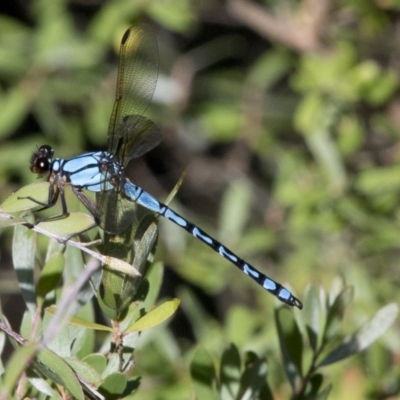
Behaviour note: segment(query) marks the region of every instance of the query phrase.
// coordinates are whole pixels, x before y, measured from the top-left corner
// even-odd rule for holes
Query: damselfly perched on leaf
[[[126,178],[124,170],[130,159],[138,157],[152,149],[160,143],[161,135],[156,125],[143,114],[152,97],[156,85],[158,73],[158,57],[157,42],[153,31],[144,24],[136,28],[131,27],[124,34],[121,43],[119,69],[115,102],[109,126],[107,151],[89,152],[69,159],[53,158],[54,151],[49,145],[42,145],[31,159],[31,171],[40,175],[49,174],[50,189],[47,204],[39,203],[43,209],[52,207],[58,198],[61,197],[62,213],[50,218],[54,219],[65,217],[68,213],[64,192],[65,185],[69,185],[74,193],[94,216],[97,224],[106,231],[117,234],[125,230],[130,222],[130,217],[135,211],[134,203],[168,219],[199,239],[233,264],[285,304],[302,308],[302,303],[280,284],[257,270],[226,247],[199,228]],[[85,194],[84,190],[96,192],[96,204]]]

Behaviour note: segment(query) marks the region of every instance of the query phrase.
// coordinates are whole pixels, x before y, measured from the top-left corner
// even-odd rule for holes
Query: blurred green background
[[[50,144],[56,149],[56,156],[65,157],[106,147],[108,123],[114,98],[120,37],[128,26],[143,22],[149,23],[157,34],[160,66],[158,84],[147,114],[160,126],[164,139],[160,146],[128,167],[129,178],[163,201],[186,167],[188,173],[172,207],[208,232],[246,260],[281,283],[287,283],[301,300],[308,284],[321,284],[327,291],[340,280],[354,287],[354,302],[342,335],[353,330],[388,302],[399,302],[400,263],[400,149],[399,145],[400,115],[399,79],[400,63],[400,0],[350,1],[309,0],[151,1],[115,0],[16,0],[1,3],[0,13],[0,201],[36,178],[29,170],[29,160],[37,145]],[[175,383],[187,350],[198,342],[217,352],[233,340],[241,349],[252,349],[271,357],[272,386],[284,399],[287,394],[278,360],[278,342],[273,321],[274,298],[198,241],[169,222],[161,221],[158,257],[166,266],[162,295],[182,298],[181,310],[165,333],[169,341],[162,343],[167,365],[159,363],[150,334],[144,337],[144,348],[136,357],[141,376],[163,376],[164,385]],[[387,392],[388,370],[399,378],[399,323],[370,351],[347,362],[330,373],[336,399],[354,398],[354,387],[361,396]],[[15,315],[14,326],[18,327],[18,290],[10,262],[11,230],[2,230],[0,284],[5,315]],[[399,393],[398,385],[390,386],[393,394]]]

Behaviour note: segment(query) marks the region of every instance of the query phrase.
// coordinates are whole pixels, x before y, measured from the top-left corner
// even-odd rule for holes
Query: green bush
[[[0,392],[4,397],[81,398],[91,390],[94,397],[153,399],[220,398],[224,399],[315,398],[381,398],[399,395],[399,372],[396,355],[399,349],[397,315],[399,274],[398,151],[398,66],[395,42],[399,6],[394,2],[343,2],[329,8],[326,1],[318,2],[320,9],[308,8],[312,2],[230,0],[226,2],[153,1],[111,0],[98,5],[75,2],[32,0],[23,9],[14,4],[0,12],[0,163],[2,258],[0,289],[2,295]],[[287,309],[264,291],[201,243],[166,221],[144,220],[142,227],[134,226],[127,237],[108,237],[96,228],[65,242],[70,233],[90,228],[95,222],[70,192],[66,196],[71,218],[32,225],[34,217],[21,217],[34,206],[16,197],[33,196],[46,200],[48,183],[34,184],[28,165],[33,150],[45,142],[54,147],[59,158],[107,147],[107,128],[114,99],[119,41],[126,27],[145,21],[152,26],[158,39],[160,69],[157,90],[146,114],[161,128],[164,138],[160,146],[128,166],[126,173],[130,179],[163,201],[188,166],[187,174],[171,206],[278,282],[290,282],[293,291],[304,303],[303,311]],[[101,283],[110,295],[100,307],[93,296]],[[146,280],[138,279],[129,265],[150,268]],[[126,241],[125,254],[110,254],[109,249]],[[116,310],[108,307],[117,296],[123,297]],[[101,274],[100,262],[107,263],[111,275]],[[24,308],[13,306],[18,298],[24,300]],[[135,295],[135,301],[125,300],[125,293]],[[127,292],[113,292],[122,285]],[[6,337],[15,349],[6,346]],[[41,217],[58,213],[53,210]]]

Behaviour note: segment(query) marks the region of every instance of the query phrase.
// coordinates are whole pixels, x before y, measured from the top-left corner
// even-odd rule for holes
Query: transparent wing
[[[130,159],[144,154],[159,144],[161,140],[161,135],[156,125],[150,120],[142,115],[146,109],[151,99],[155,89],[158,73],[158,51],[156,38],[154,33],[150,27],[146,25],[128,28],[123,37],[121,43],[118,75],[117,82],[116,97],[110,121],[108,135],[108,150],[113,156],[114,161],[126,166]],[[117,178],[112,176],[112,171],[106,174],[105,183],[115,181],[115,189],[110,191],[105,186],[103,192],[96,193],[96,201],[97,207],[95,216],[98,224],[107,232],[119,233],[125,230],[132,221],[137,208],[133,202],[126,199],[120,191]]]
[[[159,144],[162,136],[154,123],[142,116],[152,98],[156,85],[158,73],[158,50],[156,37],[152,29],[146,25],[142,25],[129,28],[125,33],[121,41],[119,65],[117,82],[116,97],[110,121],[108,135],[108,151],[114,155],[116,160],[125,166],[131,158],[139,156]],[[136,146],[139,141],[140,146]]]
[[[117,141],[117,147],[114,154],[116,155],[115,159],[125,166],[131,158],[139,157],[157,146],[161,141],[162,137],[158,127],[148,118],[138,115],[130,115],[124,117],[118,128],[117,133],[115,137]]]
[[[98,225],[107,232],[117,234],[123,232],[135,219],[136,210],[138,206],[131,201],[123,197],[116,188],[115,190],[104,191],[96,193],[96,201],[98,205],[95,218]]]

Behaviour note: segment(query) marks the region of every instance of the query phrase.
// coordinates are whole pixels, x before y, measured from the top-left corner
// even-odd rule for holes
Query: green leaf
[[[35,285],[34,278],[35,254],[34,232],[23,226],[15,226],[12,249],[13,262],[15,270],[16,271],[20,289],[27,307],[31,313],[35,313],[36,307]]]
[[[155,215],[147,213],[136,225],[133,221],[130,227],[125,231],[117,235],[113,235],[105,233],[104,238],[104,252],[107,256],[117,258],[123,263],[129,266],[130,271],[123,271],[114,264],[107,260],[103,269],[102,279],[99,291],[99,297],[104,306],[103,308],[109,315],[114,314],[114,319],[118,320],[123,319],[127,309],[134,298],[145,274],[151,263],[148,260],[155,247],[158,234],[157,219]],[[138,276],[138,270],[142,275]],[[132,263],[133,267],[129,264]]]
[[[201,119],[206,133],[215,140],[221,142],[227,142],[236,139],[241,125],[243,122],[243,116],[240,110],[234,108],[234,107],[225,105],[220,103],[213,103],[213,104],[203,108]]]
[[[238,179],[231,182],[225,194],[221,207],[220,219],[219,223],[220,227],[220,236],[223,238],[227,238],[232,243],[236,243],[243,234],[244,227],[248,221],[252,196],[251,189],[247,181]]]
[[[315,396],[309,396],[314,400],[328,400],[332,390],[332,384],[329,384],[325,389],[314,397]]]
[[[64,291],[68,289],[69,286],[74,286],[81,276],[86,267],[82,255],[82,250],[72,246],[67,246],[64,253],[65,261],[65,267],[63,271],[64,283]],[[70,304],[74,306],[70,308],[74,314],[78,309],[88,303],[94,296],[93,286],[99,283],[101,272],[99,268],[96,272],[91,275],[90,280],[85,283],[80,289],[77,295],[72,300]]]
[[[176,195],[182,184],[186,176],[187,171],[188,170],[184,169],[179,178],[179,179],[173,188],[170,192],[168,196],[164,202],[165,205],[169,205],[169,204],[173,199]]]
[[[99,387],[99,391],[108,399],[112,400],[113,399],[121,398],[122,395],[126,387],[127,383],[127,379],[125,375],[116,371],[115,373],[108,375],[105,379],[103,384]]]
[[[328,312],[325,327],[324,336],[324,340],[331,339],[335,335],[339,328],[343,320],[345,310],[349,305],[353,299],[354,291],[352,287],[347,287],[335,298],[333,304],[328,307]]]
[[[107,363],[107,359],[105,355],[96,353],[89,355],[82,360],[84,362],[94,369],[98,373],[101,375],[106,367]]]
[[[27,221],[24,218],[20,217],[14,217],[8,214],[1,212],[0,213],[0,228],[4,228],[17,225],[20,224],[26,224]]]
[[[148,309],[154,305],[159,295],[162,283],[163,283],[164,270],[162,262],[157,262],[152,264],[146,276],[146,278],[149,284],[149,289],[143,301],[143,308]]]
[[[318,397],[318,393],[323,383],[323,375],[318,373],[316,373],[310,379],[305,391],[306,395],[306,398],[314,399],[314,398]]]
[[[2,354],[4,353],[4,349],[6,341],[6,334],[2,331],[0,331],[0,354]],[[0,378],[4,373],[5,371],[4,367],[3,362],[0,357]]]
[[[195,21],[196,15],[192,10],[192,3],[188,0],[175,0],[172,7],[171,4],[160,2],[152,2],[148,4],[147,11],[149,15],[161,24],[170,29],[182,33],[188,30],[190,26],[192,26]]]
[[[58,400],[63,400],[62,397],[59,392],[52,388],[48,382],[41,378],[37,377],[35,372],[33,371],[28,370],[27,373],[27,377],[29,381],[32,385],[35,388],[41,393],[47,396],[51,399]]]
[[[222,356],[220,368],[220,391],[221,399],[228,400],[235,400],[239,387],[239,383],[241,372],[241,363],[240,356],[238,350],[234,344],[230,344],[229,348],[225,350]]]
[[[243,399],[247,398],[252,399],[260,399],[264,400],[268,399],[272,399],[271,391],[267,385],[267,377],[268,367],[266,359],[260,358],[253,352],[249,352],[246,356],[246,366],[240,381],[240,389],[236,399]]]
[[[0,139],[3,139],[9,136],[20,124],[22,120],[24,120],[30,109],[31,104],[34,100],[36,96],[36,91],[35,84],[31,86],[16,86],[11,89],[10,88],[5,96],[4,91],[3,90],[0,99],[0,106],[2,110],[0,114]]]
[[[323,113],[323,102],[319,93],[311,92],[306,96],[302,99],[297,108],[294,121],[296,129],[300,130],[303,134],[307,134],[311,132],[315,132],[319,126],[318,122],[319,122]]]
[[[248,342],[258,328],[259,326],[259,322],[257,313],[250,311],[248,307],[245,307],[240,305],[230,306],[227,316],[225,320],[225,327],[226,335],[230,341],[234,343],[239,347],[245,347]]]
[[[219,400],[220,397],[217,391],[217,378],[213,360],[207,351],[202,347],[198,347],[195,351],[190,366],[190,371],[193,383],[194,391],[197,399]]]
[[[81,327],[70,325],[65,324],[66,321],[60,321],[60,324],[63,324],[61,329],[59,329],[57,333],[52,340],[46,343],[47,348],[51,350],[59,356],[63,358],[72,356],[76,356],[82,348],[85,342],[88,331]],[[51,315],[47,313],[44,315],[44,319],[43,323],[45,332],[48,333],[49,329],[50,322],[52,321]],[[63,315],[62,318],[68,317]]]
[[[36,338],[39,340],[40,334],[39,332],[42,330],[42,321],[38,320],[37,324],[39,324],[35,327],[32,323],[32,313],[27,309],[26,309],[23,314],[20,326],[20,332],[19,332],[22,337],[28,339],[28,338],[32,340],[33,338],[34,333]],[[37,332],[33,332],[33,328],[35,328]]]
[[[5,212],[10,213],[25,211],[37,208],[44,207],[26,197],[30,197],[46,205],[48,201],[49,186],[49,182],[41,182],[27,185],[23,187],[15,192],[3,202],[0,209]]]
[[[285,370],[293,389],[295,389],[301,378],[302,372],[302,366],[303,346],[301,333],[297,325],[293,315],[293,312],[286,307],[279,307],[275,312],[275,317],[281,350],[284,361]]]
[[[48,349],[43,349],[38,355],[38,362],[40,365],[41,370],[45,371],[46,376],[58,383],[62,384],[76,399],[80,400],[84,400],[84,395],[82,389],[78,380],[73,371],[65,361],[50,350]]]
[[[37,296],[44,299],[47,294],[56,288],[60,281],[64,267],[64,256],[60,253],[54,253],[50,259],[46,263],[41,272],[39,280],[37,286]]]
[[[96,386],[97,387],[101,384],[102,380],[101,375],[92,367],[87,363],[83,361],[78,360],[72,357],[65,357],[64,359],[70,366],[80,378],[82,378],[86,381]]]
[[[367,169],[359,173],[355,185],[356,189],[360,191],[366,195],[374,195],[381,194],[389,192],[395,192],[397,193],[400,187],[400,168],[397,164],[393,166],[385,167],[378,167]]]
[[[363,326],[359,331],[352,335],[347,336],[338,347],[333,350],[320,364],[320,366],[325,366],[349,357],[364,350],[372,344],[376,340],[386,332],[395,321],[399,312],[398,304],[392,303],[380,309],[370,321],[363,325]]]
[[[138,389],[140,385],[141,379],[141,377],[135,377],[128,380],[126,388],[124,394],[129,395],[127,394],[133,395]]]
[[[6,367],[6,372],[4,376],[4,381],[3,386],[0,393],[4,396],[10,396],[17,382],[21,375],[26,369],[30,363],[31,359],[34,357],[37,350],[37,344],[26,344],[28,345],[21,346],[13,355]]]
[[[251,67],[251,70],[248,76],[248,83],[257,89],[268,92],[268,90],[274,87],[279,81],[285,77],[292,66],[293,62],[290,52],[280,47],[279,48],[275,47],[270,49],[270,51],[262,53],[256,61]]]
[[[368,92],[366,96],[368,102],[374,106],[380,106],[385,104],[394,93],[398,90],[399,84],[399,80],[395,71],[388,71],[381,74],[376,81],[369,88]]]
[[[74,316],[69,319],[68,324],[84,328],[96,330],[112,332],[112,328],[108,326],[104,325],[102,325],[89,321],[87,321],[81,318]],[[49,306],[51,307],[46,308],[46,312],[53,316],[55,315],[57,311],[57,307],[55,305]]]
[[[331,119],[332,125],[336,123],[335,116],[329,114],[334,114],[334,110],[326,109],[322,118],[326,120],[324,125],[319,126],[314,132],[307,132],[305,138],[310,149],[315,157],[328,174],[333,189],[337,191],[342,191],[346,183],[346,172],[343,160],[336,143],[330,132],[329,126],[326,126]]]
[[[307,291],[307,292],[304,304],[304,317],[306,328],[307,333],[309,338],[310,344],[314,352],[316,352],[318,348],[319,342],[322,341],[321,326],[323,318],[321,307],[322,307],[319,296],[319,292],[316,286],[310,286]]]
[[[94,228],[96,224],[93,217],[85,213],[79,212],[72,212],[67,217],[59,219],[40,222],[38,226],[48,232],[64,237],[69,238],[76,235],[77,233],[81,233]]]
[[[153,327],[163,322],[175,313],[180,303],[179,299],[176,298],[165,302],[159,306],[152,310],[147,313],[141,318],[128,327],[125,331],[125,333],[137,332],[145,330]]]

